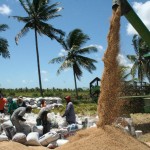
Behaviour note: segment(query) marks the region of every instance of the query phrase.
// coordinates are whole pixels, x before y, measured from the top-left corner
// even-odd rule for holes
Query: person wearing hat
[[[65,99],[67,104],[66,103],[66,108],[65,112],[62,117],[66,117],[66,121],[68,124],[72,124],[76,123],[76,119],[75,114],[73,103],[71,101],[71,97],[69,96],[67,96],[63,99]]]
[[[4,107],[7,102],[7,99],[3,97],[2,93],[0,93],[0,113],[4,113]]]
[[[14,102],[12,97],[8,97],[7,99],[8,103],[8,112],[11,116],[15,109],[16,110],[18,107],[16,102],[15,100]]]
[[[32,107],[30,106],[26,106],[28,107],[20,107],[16,109],[13,113],[11,117],[11,121],[14,126],[15,126],[16,130],[16,132],[22,132],[23,131],[23,127],[21,126],[20,121],[24,121],[23,122],[27,120],[22,117],[26,114],[24,113],[31,113],[32,109]]]
[[[17,106],[20,107],[27,107],[25,102],[23,101],[23,97],[21,96],[19,96],[17,102]]]

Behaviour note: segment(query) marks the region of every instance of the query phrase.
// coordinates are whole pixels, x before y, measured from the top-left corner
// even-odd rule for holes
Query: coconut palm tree
[[[129,81],[130,83],[129,77],[130,79],[131,74],[130,71],[130,67],[129,66],[125,66],[121,65],[120,67],[121,75],[121,81]]]
[[[136,55],[127,55],[127,57],[133,64],[132,68],[131,69],[131,74],[133,77],[134,78],[137,73],[138,75],[138,79],[141,83],[142,86],[142,83],[145,77],[148,77],[148,73],[150,70],[150,66],[149,68],[148,62],[144,56],[144,55],[148,53],[149,49],[148,48],[142,39],[142,38],[137,35],[134,35],[133,38],[133,40],[132,40],[134,48]]]
[[[9,44],[8,46],[8,41],[5,39],[1,37],[0,38],[0,56],[1,54],[3,58],[10,58],[10,52],[9,54],[8,48]],[[6,24],[0,24],[0,32],[3,31],[4,31],[9,28],[8,27]]]
[[[69,33],[65,40],[61,40],[63,41],[61,43],[63,47],[66,50],[67,54],[68,55],[58,57],[51,60],[49,63],[62,63],[62,64],[59,69],[58,68],[57,74],[60,74],[60,72],[67,68],[72,68],[73,70],[74,79],[75,85],[76,95],[78,99],[78,95],[76,77],[79,81],[83,73],[81,69],[81,67],[84,68],[91,73],[92,73],[92,71],[96,69],[96,66],[93,64],[97,62],[96,60],[89,58],[85,56],[82,55],[87,54],[88,54],[92,52],[97,52],[97,48],[93,46],[83,47],[84,44],[90,39],[89,36],[83,33],[82,30],[78,29],[75,29]]]
[[[48,4],[52,1],[48,0],[19,0],[21,5],[24,9],[26,12],[28,16],[26,17],[14,16],[12,17],[16,19],[20,22],[26,23],[25,24],[25,25],[17,35],[15,38],[16,44],[18,44],[18,40],[23,36],[30,30],[28,29],[33,29],[35,33],[36,52],[37,56],[37,63],[38,69],[39,83],[41,96],[43,96],[42,85],[41,81],[40,64],[39,54],[38,45],[38,39],[37,34],[41,35],[43,34],[47,36],[53,40],[54,39],[60,42],[60,36],[64,36],[64,32],[62,30],[54,28],[51,24],[45,23],[49,20],[61,16],[57,13],[62,9],[57,7],[59,4],[60,3],[55,3],[51,5]]]

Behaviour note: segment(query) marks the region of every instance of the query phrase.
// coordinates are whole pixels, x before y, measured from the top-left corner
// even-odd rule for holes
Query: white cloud
[[[149,17],[150,11],[150,1],[148,1],[144,3],[140,2],[135,2],[133,3],[133,7],[135,11],[140,18],[150,31],[150,21]],[[136,30],[134,29],[130,23],[128,23],[127,26],[127,34],[130,35],[137,34]]]
[[[104,50],[103,46],[94,44],[95,45],[91,45],[89,46],[93,46],[97,48],[100,52],[103,51],[104,51]]]
[[[71,68],[68,68],[64,69],[64,72],[67,72],[71,70]]]
[[[58,55],[61,57],[62,56],[68,55],[67,54],[68,52],[66,50],[62,49],[61,49]]]
[[[22,83],[26,84],[28,82],[26,80],[22,80]]]
[[[49,82],[49,79],[48,78],[44,78],[43,81],[45,82]]]
[[[117,59],[118,59],[120,65],[127,66],[131,68],[133,65],[133,64],[128,61],[128,60],[124,55],[120,54],[119,54]]]
[[[42,74],[47,75],[49,73],[47,71],[43,70],[41,72]]]
[[[33,80],[27,80],[23,79],[22,82],[24,84],[33,83]]]
[[[8,15],[13,11],[9,8],[10,7],[4,4],[1,6],[0,7],[0,14],[4,15]]]

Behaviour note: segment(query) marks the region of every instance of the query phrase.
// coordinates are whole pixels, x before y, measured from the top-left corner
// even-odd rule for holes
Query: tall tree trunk
[[[77,100],[78,98],[78,94],[77,85],[75,73],[73,68],[74,80],[75,84],[76,96]]]
[[[36,49],[37,59],[38,71],[39,83],[40,89],[40,93],[43,98],[43,94],[42,85],[41,78],[40,65],[39,53],[38,48],[38,43],[37,34],[37,30],[35,26],[35,37]]]

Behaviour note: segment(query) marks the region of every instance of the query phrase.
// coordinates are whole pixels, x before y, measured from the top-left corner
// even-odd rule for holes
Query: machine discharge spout
[[[131,24],[138,33],[147,44],[149,47],[150,49],[150,32],[145,25],[138,16],[130,5],[127,0],[112,0],[112,8],[115,10],[119,5],[121,8],[121,14],[124,15],[129,22],[130,24],[131,22]]]

